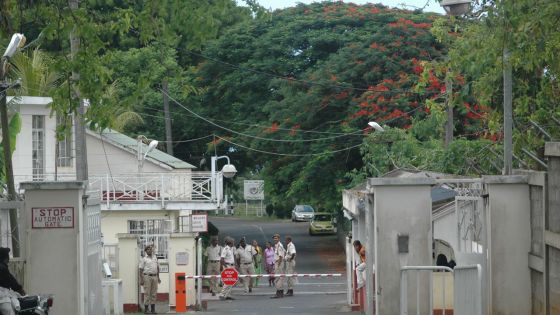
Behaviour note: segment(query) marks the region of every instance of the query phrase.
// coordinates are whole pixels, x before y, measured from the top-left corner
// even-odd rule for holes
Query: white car
[[[309,205],[296,205],[292,211],[292,213],[291,217],[292,221],[310,221],[313,219],[314,215],[314,208]]]

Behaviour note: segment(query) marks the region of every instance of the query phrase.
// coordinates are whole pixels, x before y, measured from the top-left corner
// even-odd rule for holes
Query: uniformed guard
[[[204,254],[207,258],[207,262],[206,275],[219,275],[221,271],[220,268],[220,263],[222,248],[222,246],[218,245],[218,240],[216,236],[211,239],[211,244],[206,249]],[[210,291],[214,297],[219,291],[219,282],[218,278],[210,278]]]
[[[238,265],[240,266],[240,270],[241,274],[246,275],[250,275],[255,274],[254,261],[254,257],[257,253],[256,249],[251,245],[246,244],[246,240],[244,236],[240,242],[239,247],[236,252],[238,259]],[[243,278],[244,290],[246,294],[252,292],[253,282],[253,278],[248,277]]]
[[[151,308],[151,313],[155,313],[155,307],[158,285],[161,281],[159,275],[159,265],[157,257],[153,252],[153,248],[151,244],[145,247],[145,254],[141,261],[139,265],[140,283],[144,288],[144,304],[145,308],[144,313],[149,313],[149,305]]]
[[[280,240],[280,235],[276,233],[273,237],[274,243],[274,250],[275,268],[274,270],[275,274],[282,274],[284,271],[284,262],[283,260],[285,256],[285,250]],[[272,298],[283,298],[284,294],[283,291],[284,277],[278,275],[275,279],[276,294]]]
[[[225,242],[226,246],[223,249],[221,253],[221,257],[220,261],[222,270],[227,268],[234,267],[235,261],[235,248],[233,247],[234,241],[231,237],[226,237]],[[235,300],[229,295],[231,294],[232,286],[226,285],[224,284],[219,298],[222,300]]]
[[[286,244],[285,265],[285,274],[294,274],[295,272],[296,260],[295,262],[296,254],[296,249],[291,236],[286,236],[285,240]],[[287,291],[286,296],[293,296],[293,286],[295,282],[295,277],[287,277]]]

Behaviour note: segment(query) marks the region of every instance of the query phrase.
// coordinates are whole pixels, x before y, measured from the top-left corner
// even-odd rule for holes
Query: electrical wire
[[[257,152],[265,154],[281,156],[303,157],[304,156],[317,156],[329,154],[346,151],[349,150],[360,147],[362,143],[352,146],[337,150],[326,151],[321,153],[298,154],[286,153],[280,153],[268,151],[264,150],[256,149],[239,144],[216,135],[216,138],[218,138],[232,145],[240,147],[248,150]]]
[[[363,132],[362,130],[358,130],[354,132],[342,135],[312,139],[295,139],[291,140],[281,139],[276,139],[268,138],[246,134],[217,124],[210,120],[198,114],[182,104],[175,99],[163,90],[161,88],[160,91],[166,95],[173,102],[198,118],[214,126],[232,133],[242,136],[256,139],[269,141],[276,142],[286,142],[291,143],[306,142],[321,141],[339,138]]]

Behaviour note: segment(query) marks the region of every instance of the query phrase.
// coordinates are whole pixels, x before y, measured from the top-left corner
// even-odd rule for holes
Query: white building
[[[223,207],[222,174],[217,173],[214,182],[210,172],[193,172],[194,166],[156,149],[145,154],[149,147],[145,143],[109,129],[100,133],[88,130],[86,135],[89,181],[89,196],[101,200],[102,213],[101,228],[106,259],[111,265],[114,277],[134,279],[136,272],[137,260],[145,244],[153,243],[164,265],[173,264],[168,259],[168,236],[173,233],[190,233],[190,216],[193,210],[215,210]],[[22,130],[17,136],[15,152],[12,157],[16,190],[23,181],[62,180],[75,179],[75,147],[71,130],[65,140],[57,141],[55,135],[60,118],[52,115],[49,105],[53,100],[49,97],[34,97],[24,96],[16,99],[8,96],[11,112],[19,112],[22,119]],[[118,256],[119,237],[125,235],[138,236],[138,255],[127,260]],[[8,210],[0,212],[0,242],[2,246],[11,246]],[[162,278],[161,294],[168,295],[171,305],[174,298],[172,275]],[[135,304],[136,288],[125,284],[125,303]],[[186,250],[195,258],[194,234]],[[187,274],[193,274],[195,270],[193,258],[188,266],[182,267]],[[194,297],[191,285],[189,297]],[[172,265],[165,270],[176,270]],[[129,265],[118,268],[123,263]]]

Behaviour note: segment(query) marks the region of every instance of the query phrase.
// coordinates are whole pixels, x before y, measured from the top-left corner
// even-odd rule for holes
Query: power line
[[[317,156],[335,153],[349,150],[360,147],[362,143],[352,146],[337,150],[326,151],[321,153],[298,154],[286,153],[280,153],[268,151],[257,149],[252,148],[233,142],[222,137],[216,135],[216,138],[218,138],[233,145],[252,151],[253,151],[265,154],[281,156],[291,156],[295,157],[310,156]]]
[[[312,139],[295,139],[291,140],[281,139],[276,139],[268,138],[246,134],[217,124],[210,120],[202,116],[191,110],[176,100],[171,96],[167,93],[161,89],[159,90],[168,96],[173,102],[198,118],[214,126],[232,133],[242,136],[256,139],[269,141],[276,142],[287,142],[291,143],[320,141],[329,140],[356,134],[362,132],[362,130],[358,130],[354,132],[342,135],[339,135],[328,137]]]

